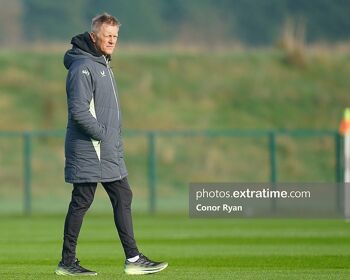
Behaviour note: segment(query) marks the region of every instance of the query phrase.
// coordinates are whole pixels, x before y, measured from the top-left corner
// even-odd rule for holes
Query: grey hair
[[[106,23],[107,24],[120,27],[119,26],[121,25],[119,21],[113,16],[107,13],[103,13],[103,14],[98,15],[93,18],[91,24],[91,32],[96,33],[98,32],[102,24]]]

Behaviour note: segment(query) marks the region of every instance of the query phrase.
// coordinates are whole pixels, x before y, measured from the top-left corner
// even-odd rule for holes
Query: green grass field
[[[121,99],[124,131],[133,130],[185,130],[189,131],[206,130],[244,130],[337,129],[345,107],[350,105],[350,80],[348,76],[350,69],[350,55],[346,52],[307,53],[307,66],[301,68],[288,64],[282,51],[257,49],[217,53],[213,52],[188,53],[168,50],[131,52],[121,48],[113,58],[113,67],[117,80]],[[270,180],[269,144],[267,137],[255,138],[157,137],[156,143],[157,181],[161,196],[171,197],[187,194],[188,182],[204,181],[247,182],[251,181],[265,182]],[[62,57],[65,50],[50,53],[37,51],[22,52],[0,50],[0,130],[64,130],[66,126],[67,111],[65,87],[66,70],[63,66]],[[303,138],[282,136],[276,140],[278,180],[286,182],[304,181],[321,182],[335,182],[334,137],[322,138]],[[34,138],[32,142],[33,197],[63,197],[65,190],[63,183],[63,169],[64,163],[63,138]],[[0,213],[10,212],[4,204],[18,200],[21,204],[22,198],[18,195],[23,190],[23,142],[21,137],[12,138],[0,137]],[[147,197],[148,138],[144,137],[129,137],[125,134],[126,161],[137,197]]]
[[[299,129],[337,129],[344,108],[350,104],[350,57],[348,53],[308,54],[306,68],[298,68],[286,63],[284,55],[278,51],[250,50],[240,52],[220,53],[118,53],[112,63],[117,77],[123,109],[124,128],[142,130]],[[158,279],[350,279],[350,224],[339,220],[284,220],[190,219],[185,215],[169,215],[160,216],[135,216],[136,237],[143,253],[151,258],[169,261],[169,269],[151,277]],[[64,218],[62,214],[48,214],[58,211],[62,212],[62,201],[69,195],[63,181],[63,139],[33,139],[33,172],[32,181],[34,217],[13,216],[22,210],[23,169],[22,138],[0,138],[0,223],[0,279],[58,279],[53,272],[59,260]],[[247,182],[248,181],[269,181],[268,143],[266,139],[212,139],[200,138],[157,138],[157,190],[159,208],[164,214],[166,207],[183,212],[187,204],[188,182],[205,181]],[[1,130],[20,130],[64,129],[66,124],[65,70],[62,64],[62,53],[30,53],[2,51],[0,55],[0,90]],[[301,181],[334,182],[334,139],[296,139],[282,136],[277,143],[279,181]],[[83,265],[99,272],[97,279],[122,279],[133,278],[123,275],[123,255],[111,216],[90,211],[81,233],[79,256]],[[127,163],[134,192],[143,204],[136,204],[138,212],[147,210],[147,167],[148,143],[146,138],[126,138],[125,142]]]
[[[115,232],[111,215],[97,215],[92,212],[87,214],[81,233],[78,249],[78,256],[86,267],[97,270],[99,274],[95,279],[131,279],[138,278],[167,279],[349,279],[350,267],[350,224],[342,220],[294,220],[218,219],[190,219],[185,215],[151,216],[137,215],[134,219],[136,237],[141,251],[152,258],[169,261],[169,267],[164,271],[154,276],[126,276],[123,272],[123,255],[119,240]],[[18,216],[2,216],[0,238],[0,279],[36,279],[59,279],[53,273],[59,259],[62,235],[63,215],[35,216],[29,218]]]

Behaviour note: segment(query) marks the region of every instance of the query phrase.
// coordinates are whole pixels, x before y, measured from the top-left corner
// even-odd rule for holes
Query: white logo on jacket
[[[82,74],[84,74],[88,76],[90,75],[89,71],[87,70],[82,70]]]
[[[100,72],[102,77],[105,77],[106,75],[104,70]]]

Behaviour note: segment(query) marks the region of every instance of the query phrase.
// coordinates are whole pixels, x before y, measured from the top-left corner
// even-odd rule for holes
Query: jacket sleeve
[[[93,85],[91,73],[87,67],[82,65],[70,69],[67,78],[67,92],[68,108],[69,116],[78,126],[84,134],[95,140],[100,141],[105,139],[107,132],[106,127],[102,124],[94,117],[90,111],[90,104],[92,100],[93,96]]]

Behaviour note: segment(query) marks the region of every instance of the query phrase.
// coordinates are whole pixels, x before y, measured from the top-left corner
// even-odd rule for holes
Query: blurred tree
[[[10,1],[4,0],[0,0],[0,45],[14,46],[21,42],[23,34],[21,22],[22,15],[23,9],[21,0],[14,0]]]
[[[89,0],[89,8],[86,15],[89,20],[96,15],[103,12],[107,12],[116,16],[120,20],[122,27],[120,31],[120,35],[123,40],[127,40],[149,42],[158,42],[166,38],[167,34],[165,31],[164,22],[162,21],[160,7],[160,0],[135,0],[131,1],[117,0],[112,1],[106,0]]]
[[[165,41],[170,42],[180,39],[184,42],[190,41],[211,44],[215,42],[223,43],[237,40],[251,46],[268,45],[277,41],[280,36],[286,18],[304,18],[306,23],[306,42],[312,42],[322,40],[349,40],[350,21],[348,14],[350,10],[350,0],[344,0],[225,0],[128,0],[73,0],[67,1],[45,0],[21,0],[9,1],[1,0],[0,33],[19,38],[23,34],[26,40],[48,40],[65,41],[72,36],[88,29],[91,18],[97,14],[105,11],[115,15],[119,18],[123,26],[120,34],[124,41],[156,43]],[[23,15],[23,32],[20,32],[20,19]]]
[[[244,42],[253,45],[265,45],[274,41],[278,34],[282,23],[286,15],[286,2],[282,0],[266,0],[262,1],[250,0],[235,0],[233,3],[232,11],[234,15],[232,25],[234,34]]]
[[[318,1],[289,0],[288,3],[287,9],[291,15],[300,16],[306,19],[307,29],[308,29],[307,36],[307,41],[328,40],[349,40],[350,31],[350,22],[349,17],[350,5],[350,1],[346,0],[316,0]]]
[[[185,44],[204,44],[210,47],[214,47],[219,46],[224,43],[232,41],[232,36],[230,36],[230,22],[223,19],[224,14],[225,15],[221,9],[211,0],[192,0],[187,2],[185,13],[183,13],[182,22],[179,23],[179,29],[175,39]]]
[[[23,1],[24,9],[24,17],[23,19],[26,39],[32,41],[50,40],[59,41],[66,40],[74,35],[78,32],[84,32],[86,25],[85,17],[86,11],[86,1],[82,0],[66,1],[27,0]]]

